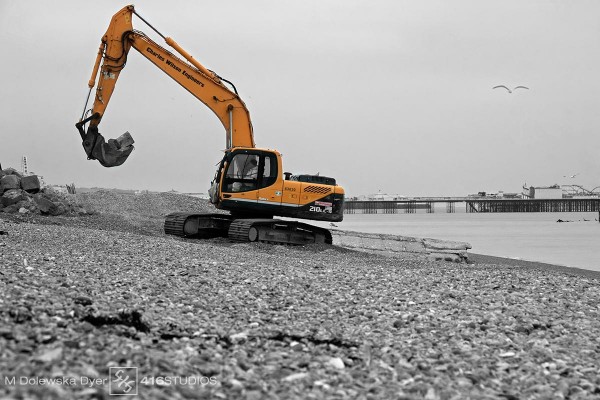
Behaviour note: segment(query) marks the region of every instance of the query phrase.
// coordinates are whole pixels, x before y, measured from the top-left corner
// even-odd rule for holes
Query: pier
[[[446,213],[454,213],[456,209],[456,203],[465,204],[465,212],[470,213],[524,212],[600,212],[600,198],[585,198],[579,199],[575,198],[555,199],[511,199],[460,197],[418,197],[395,200],[378,200],[372,201],[346,200],[344,213],[349,214],[393,214],[401,212],[406,213],[414,213],[418,210],[423,210],[427,213],[434,213],[436,209],[435,205],[439,203],[445,203]]]

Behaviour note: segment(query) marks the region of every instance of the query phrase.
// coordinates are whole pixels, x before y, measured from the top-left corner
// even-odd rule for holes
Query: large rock
[[[20,178],[16,175],[8,174],[0,178],[0,193],[7,192],[5,191],[16,189],[20,189]]]
[[[12,204],[12,205],[2,208],[2,212],[12,214],[12,213],[16,213],[19,209],[19,206],[16,204]]]
[[[21,178],[21,188],[27,192],[30,193],[37,193],[40,191],[41,185],[39,179],[37,175],[32,175]]]
[[[21,174],[16,170],[13,168],[7,168],[3,170],[3,171],[5,175],[14,175],[20,178],[22,177],[22,174]]]
[[[7,175],[1,168],[0,171],[0,180],[5,176]],[[2,187],[0,185],[0,196],[2,195],[3,191]],[[0,205],[1,207],[1,203]]]
[[[11,206],[11,205],[19,203],[21,201],[26,199],[26,196],[22,193],[24,193],[22,190],[18,189],[11,189],[4,193],[2,197],[0,197],[0,201],[3,205],[5,207]]]
[[[34,200],[38,208],[42,214],[58,215],[61,213],[58,205],[46,198],[40,195],[35,195]]]

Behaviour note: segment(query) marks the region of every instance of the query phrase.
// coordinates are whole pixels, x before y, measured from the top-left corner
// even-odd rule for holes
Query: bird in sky
[[[573,178],[575,178],[578,174],[579,176],[579,173],[575,173],[577,174],[566,176],[562,176],[566,178],[566,177]]]
[[[525,89],[529,90],[529,88],[521,85],[519,86],[514,87],[512,90],[506,86],[504,85],[500,85],[493,87],[493,89],[502,88],[506,89],[510,94],[514,93],[512,92],[518,89]]]

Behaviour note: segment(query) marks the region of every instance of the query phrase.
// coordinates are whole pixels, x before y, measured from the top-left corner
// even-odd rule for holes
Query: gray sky
[[[600,19],[600,1],[462,0],[458,1],[276,0],[211,2],[173,1],[137,1],[136,10],[166,36],[171,36],[208,68],[234,83],[251,113],[257,146],[277,149],[284,154],[284,170],[296,173],[317,173],[335,177],[350,195],[381,192],[409,195],[464,195],[480,191],[519,192],[523,183],[536,186],[576,183],[590,189],[600,185]],[[106,187],[206,192],[225,143],[225,131],[213,113],[133,49],[99,129],[108,140],[129,130],[136,141],[136,149],[123,166],[107,169],[94,161],[87,161],[75,125],[81,114],[98,45],[112,15],[127,3],[120,1],[84,1],[0,0],[1,95],[0,100],[0,163],[19,168],[21,156],[27,154],[30,168],[51,183]],[[168,46],[136,17],[133,26]],[[512,94],[493,85],[529,86]]]

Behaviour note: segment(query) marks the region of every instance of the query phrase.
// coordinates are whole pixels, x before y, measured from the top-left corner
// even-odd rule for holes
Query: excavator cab
[[[336,184],[335,179],[321,176],[305,175],[292,175],[283,173],[281,154],[275,150],[252,148],[234,148],[225,154],[209,190],[211,202],[218,208],[227,210],[234,214],[248,218],[277,216],[336,222],[343,220],[344,190]]]
[[[280,154],[275,151],[252,148],[235,148],[226,152],[209,190],[211,202],[220,208],[240,213],[243,209],[243,213],[251,215],[260,215],[264,216],[277,214],[281,205],[281,196],[275,196],[274,191],[281,193],[281,181],[280,174],[281,166]]]
[[[233,153],[228,162],[226,171],[224,171],[223,184],[223,191],[231,193],[247,192],[267,187],[275,183],[277,179],[277,160],[276,155],[264,152],[253,151],[249,152],[239,152]]]

